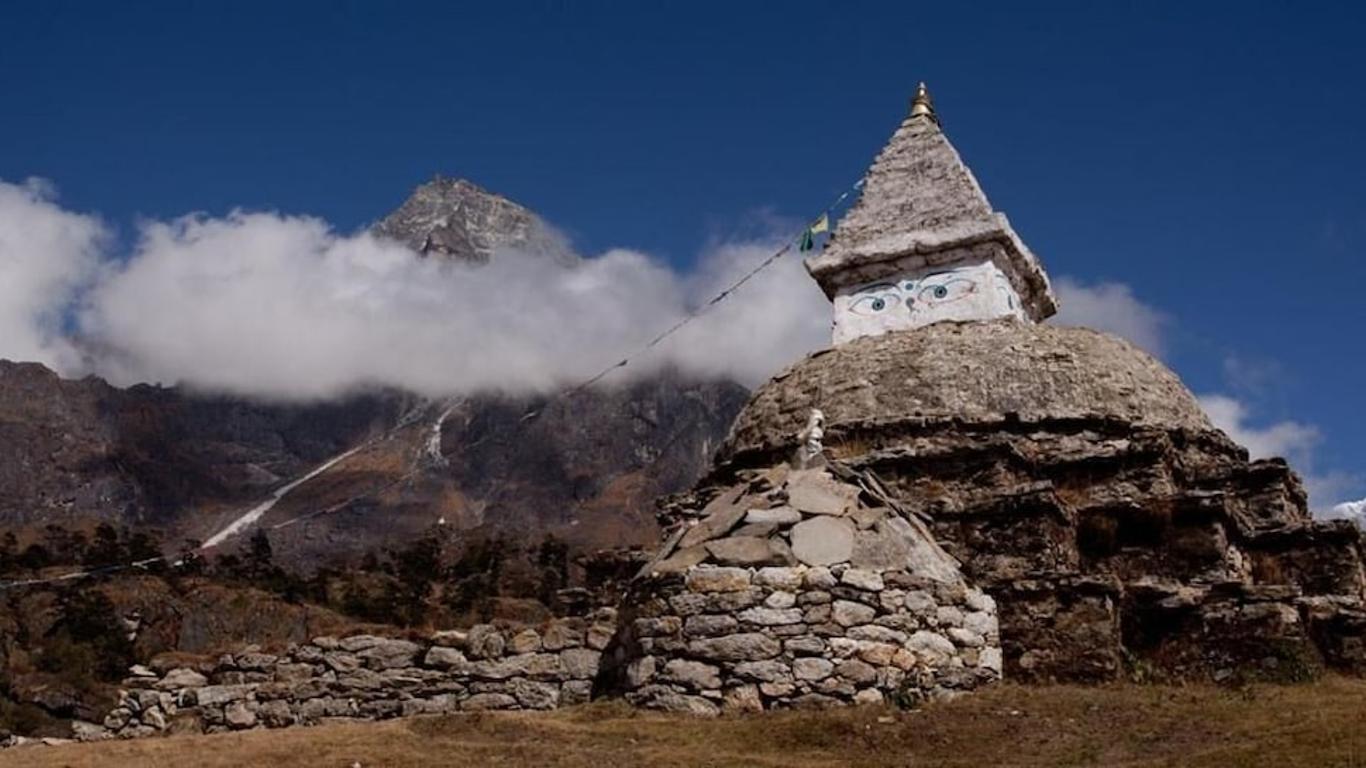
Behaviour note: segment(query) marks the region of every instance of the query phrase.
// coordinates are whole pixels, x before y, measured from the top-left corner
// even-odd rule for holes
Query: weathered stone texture
[[[908,514],[841,516],[855,527],[851,566],[872,571],[896,563],[921,576],[958,570],[991,596],[1000,610],[1001,659],[1007,677],[1025,680],[1112,680],[1127,675],[1212,679],[1248,678],[1297,679],[1326,667],[1366,673],[1366,552],[1361,531],[1349,523],[1312,520],[1301,483],[1281,459],[1249,461],[1247,453],[1209,423],[1195,399],[1169,370],[1128,343],[1094,331],[994,321],[940,324],[863,340],[811,356],[763,386],[737,420],[712,476],[698,487],[725,486],[791,454],[810,407],[825,413],[827,454],[838,464],[876,479],[889,504]],[[835,595],[833,617],[815,611],[807,619],[845,627],[856,596],[837,592],[854,586],[842,574],[821,574],[819,590]],[[960,625],[935,630],[960,648],[977,648],[966,608]],[[907,610],[918,615],[940,596],[905,587]],[[903,526],[924,526],[930,535],[904,535]],[[664,508],[666,524],[679,505]]]
[[[974,177],[934,120],[909,115],[874,161],[863,181],[861,196],[842,219],[826,249],[806,260],[807,269],[830,296],[839,285],[883,278],[909,266],[922,267],[947,263],[963,250],[989,248],[1000,252],[994,256],[1010,273],[1030,318],[1040,321],[1056,312],[1056,304],[1041,265],[1013,230],[1003,214],[994,212]],[[888,264],[900,261],[900,266],[889,269]]]
[[[679,572],[667,566],[677,536],[667,536],[665,546],[633,583],[623,605],[624,637],[605,667],[604,687],[620,690],[630,702],[646,707],[710,715],[718,704],[743,710],[894,700],[907,703],[966,689],[999,678],[1002,668],[994,600],[966,583],[955,561],[936,544],[928,529],[879,493],[876,481],[840,466],[791,471],[781,466],[749,474],[721,492],[684,502],[673,522],[707,536],[708,557]],[[730,546],[758,547],[741,529],[712,538],[713,531],[729,529],[736,507],[773,525],[767,542],[791,549],[796,564],[777,566],[755,562],[741,566],[730,552]],[[856,533],[868,539],[856,547]]]
[[[900,434],[897,426],[1004,424],[1008,419],[1029,422],[1065,419],[1116,420],[1129,424],[1207,431],[1213,429],[1196,400],[1172,372],[1125,340],[1087,329],[1037,325],[1006,320],[989,322],[941,323],[910,331],[860,339],[838,348],[815,353],[761,386],[736,420],[722,455],[747,463],[747,455],[762,453],[761,462],[790,453],[811,408],[819,408],[826,416],[827,442],[836,447],[843,436],[886,441]]]
[[[599,670],[605,639],[616,632],[616,611],[604,608],[588,618],[558,618],[536,629],[479,625],[467,631],[439,632],[422,642],[365,635],[337,638],[321,637],[276,656],[249,649],[194,668],[176,667],[159,676],[150,670],[125,680],[127,689],[101,725],[83,724],[82,740],[147,736],[188,728],[211,732],[316,723],[339,717],[373,719],[447,712],[516,709],[541,710],[589,700]],[[661,629],[676,633],[682,624],[664,621]],[[251,682],[238,682],[246,675],[255,675]]]

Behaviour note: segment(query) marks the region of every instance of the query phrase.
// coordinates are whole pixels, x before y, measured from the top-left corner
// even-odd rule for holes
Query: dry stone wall
[[[465,631],[440,631],[420,641],[365,635],[320,637],[275,655],[252,648],[205,663],[188,666],[135,667],[118,704],[101,724],[78,723],[72,731],[81,740],[149,736],[167,732],[213,732],[322,723],[338,719],[381,719],[422,714],[498,710],[546,710],[590,700],[600,660],[616,628],[616,611],[604,608],[585,618],[556,619],[538,628],[506,628],[484,624]]]

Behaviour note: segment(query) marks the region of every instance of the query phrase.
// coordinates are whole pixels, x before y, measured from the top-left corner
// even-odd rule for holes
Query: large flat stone
[[[699,658],[721,661],[755,661],[769,659],[779,655],[781,648],[777,641],[762,633],[754,632],[694,640],[689,643],[688,649],[690,654]]]
[[[792,554],[801,562],[813,566],[831,565],[850,560],[854,545],[854,525],[845,519],[832,517],[817,517],[798,524],[791,529]]]
[[[187,668],[176,668],[167,673],[164,678],[156,683],[155,688],[162,691],[169,691],[190,688],[199,688],[207,685],[208,681],[205,676],[194,670]]]
[[[910,521],[895,515],[879,522],[875,529],[879,531],[890,530],[903,537],[908,545],[908,549],[905,569],[915,575],[947,583],[957,583],[962,581],[962,574],[957,561],[937,544],[932,535],[924,525],[918,521]]]
[[[905,568],[908,563],[912,547],[904,531],[888,524],[886,520],[876,522],[874,529],[858,531],[855,537],[855,543],[850,562],[854,568],[872,571]]]
[[[781,506],[769,509],[749,509],[744,519],[745,524],[752,524],[775,523],[781,525],[788,525],[797,523],[802,520],[802,514],[790,506]]]
[[[766,538],[734,536],[708,542],[704,547],[720,565],[747,566],[782,565],[785,561]]]
[[[803,583],[803,571],[796,568],[780,567],[769,567],[761,569],[755,574],[754,583],[760,585],[788,591],[797,591]]]
[[[650,565],[649,569],[652,574],[665,574],[680,573],[706,560],[708,556],[708,551],[704,544],[677,550],[669,557]]]
[[[868,570],[856,567],[850,567],[844,571],[840,578],[842,584],[868,591],[881,592],[885,585],[881,574],[874,570]]]
[[[381,638],[377,643],[357,653],[358,658],[362,659],[367,667],[375,670],[407,667],[412,666],[415,658],[422,648],[411,641],[395,639]]]
[[[834,664],[826,659],[813,657],[803,657],[794,660],[792,664],[792,671],[797,679],[808,681],[818,681],[827,677],[833,672]]]
[[[649,562],[641,568],[637,576],[644,576],[654,571],[657,565],[673,555],[677,548],[679,543],[688,530],[685,526],[680,526],[669,534]]]
[[[662,674],[662,678],[699,690],[720,689],[721,683],[720,671],[717,667],[701,662],[679,659],[673,659],[666,663]]]
[[[467,667],[469,662],[463,653],[457,649],[438,646],[433,646],[428,650],[423,662],[426,666],[444,669],[463,670]]]
[[[800,470],[790,473],[787,485],[788,504],[801,512],[816,515],[842,515],[855,505],[858,492],[856,488],[838,482],[822,470]]]
[[[242,701],[231,702],[225,709],[224,717],[228,725],[235,730],[250,728],[256,724],[257,718],[255,712]]]
[[[737,617],[742,621],[754,624],[769,626],[796,624],[803,620],[803,611],[799,608],[783,608],[753,607],[740,612]]]
[[[779,525],[776,523],[745,523],[733,531],[731,535],[738,537],[751,537],[766,538],[779,530]]]
[[[678,548],[687,548],[701,544],[724,535],[736,526],[746,515],[747,509],[738,503],[738,492],[733,490],[725,493],[708,504],[704,511],[705,516],[685,533],[678,543]]]
[[[851,601],[837,600],[832,605],[832,618],[838,624],[844,627],[849,627],[869,623],[876,617],[876,610],[869,606]]]
[[[689,572],[686,581],[687,587],[694,592],[710,593],[715,592],[738,592],[749,588],[751,579],[749,571],[741,568],[725,567],[700,567]]]
[[[850,510],[849,515],[860,529],[868,529],[887,516],[889,512],[886,508],[878,507],[876,508],[855,508]]]
[[[600,665],[602,655],[600,651],[582,648],[567,649],[561,653],[561,661],[567,677],[583,679],[591,679],[596,676]]]
[[[247,699],[258,686],[250,684],[241,684],[237,685],[219,685],[202,687],[194,691],[195,703],[201,707],[213,707]]]

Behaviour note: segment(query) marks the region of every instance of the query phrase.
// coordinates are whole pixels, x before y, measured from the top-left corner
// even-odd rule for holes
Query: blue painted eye
[[[976,291],[976,283],[972,280],[964,278],[951,278],[937,285],[927,285],[920,290],[918,298],[922,301],[932,304],[941,304],[955,301],[970,295]]]
[[[854,314],[866,316],[882,313],[898,302],[900,298],[895,290],[895,286],[885,286],[891,288],[890,292],[886,292],[864,295],[859,297],[851,303],[849,309]]]

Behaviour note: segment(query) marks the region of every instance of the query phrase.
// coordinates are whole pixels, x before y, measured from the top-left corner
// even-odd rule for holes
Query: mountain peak
[[[476,264],[488,263],[499,248],[510,248],[561,264],[571,264],[578,259],[563,238],[532,211],[504,196],[487,190],[468,180],[437,175],[430,181],[418,186],[400,207],[380,221],[374,228],[376,234],[398,240],[424,256],[433,256]]]

